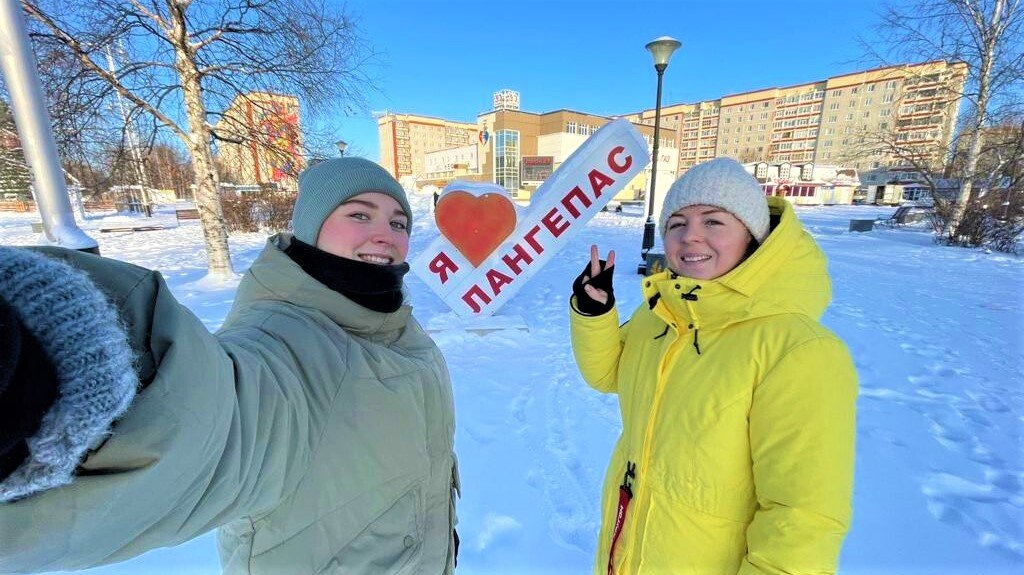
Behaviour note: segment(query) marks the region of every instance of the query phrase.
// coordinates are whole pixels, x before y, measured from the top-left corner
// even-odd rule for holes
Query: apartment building
[[[455,122],[434,117],[386,112],[377,117],[380,146],[380,164],[397,179],[407,176],[428,177],[425,157],[429,153],[447,149],[466,146],[477,143],[481,136],[476,123]],[[431,164],[430,169],[437,169],[437,161]]]
[[[263,92],[252,92],[236,97],[215,126],[215,131],[236,141],[221,141],[218,145],[219,158],[238,184],[274,185],[285,190],[297,190],[297,175],[306,166],[302,148],[302,135],[299,111],[299,100],[295,96]]]
[[[959,96],[966,80],[966,64],[936,61],[918,64],[895,66],[846,74],[792,86],[767,88],[689,104],[662,106],[661,122],[663,130],[674,131],[680,144],[679,172],[714,156],[728,156],[744,162],[845,164],[857,169],[900,166],[911,156],[940,165],[948,151],[959,107]],[[653,126],[655,111],[650,109],[626,117]]]
[[[665,105],[661,111],[657,199],[684,170],[715,157],[728,156],[744,163],[778,165],[783,172],[801,172],[810,164],[863,171],[881,167],[898,168],[912,160],[941,166],[948,154],[967,70],[965,64],[937,61],[867,70],[790,86],[759,89],[705,101]],[[496,182],[523,198],[539,185],[536,175],[555,168],[610,118],[568,109],[539,113],[521,111],[519,93],[509,90],[495,92],[491,110],[478,115],[475,125],[406,114],[385,114],[379,118],[381,163],[398,178],[407,174],[439,185],[455,177]],[[655,109],[625,115],[652,145]],[[616,197],[625,200],[645,197],[651,173],[649,168]],[[842,193],[823,196],[816,191],[804,202],[828,202],[847,197],[846,183],[838,185]],[[824,180],[820,186],[806,185],[801,193],[826,188]]]

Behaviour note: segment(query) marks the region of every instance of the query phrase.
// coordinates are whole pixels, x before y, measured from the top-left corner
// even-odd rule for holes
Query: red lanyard
[[[614,557],[616,549],[616,545],[622,530],[626,517],[629,505],[633,497],[632,486],[631,480],[635,480],[636,464],[627,461],[627,469],[624,475],[623,483],[619,487],[619,500],[617,509],[613,534],[611,545],[609,552],[608,571],[608,575],[613,575],[614,569]]]

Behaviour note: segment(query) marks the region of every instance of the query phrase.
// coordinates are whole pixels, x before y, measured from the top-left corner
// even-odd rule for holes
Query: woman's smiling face
[[[408,218],[399,203],[389,195],[377,192],[365,192],[355,196],[338,206],[324,222],[316,242],[316,247],[331,254],[350,259],[384,265],[395,265],[404,262],[409,249]]]
[[[694,279],[711,280],[726,274],[744,260],[749,243],[754,239],[744,224],[732,214],[718,207],[706,205],[693,205],[678,210],[667,220],[663,243],[665,249],[667,266],[678,275]]]

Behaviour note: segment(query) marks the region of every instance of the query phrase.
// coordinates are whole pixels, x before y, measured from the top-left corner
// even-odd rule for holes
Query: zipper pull
[[[630,502],[633,497],[632,485],[636,478],[636,464],[631,462],[627,461],[623,482],[620,486],[619,500],[616,513],[610,549],[607,570],[607,575],[614,575],[614,561],[616,546],[625,522]]]
[[[633,495],[632,490],[632,483],[636,477],[636,464],[628,461],[622,485],[619,487],[624,491],[632,498]]]

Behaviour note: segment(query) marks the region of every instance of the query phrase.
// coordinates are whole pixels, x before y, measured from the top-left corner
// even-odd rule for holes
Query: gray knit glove
[[[25,249],[0,246],[0,296],[10,304],[22,323],[37,339],[56,370],[59,383],[59,396],[44,417],[36,434],[27,440],[29,455],[25,462],[0,483],[0,502],[9,501],[71,482],[74,472],[90,448],[109,433],[112,422],[125,412],[135,395],[138,383],[132,360],[132,353],[116,312],[86,274],[68,265]]]

